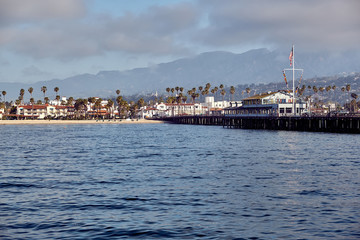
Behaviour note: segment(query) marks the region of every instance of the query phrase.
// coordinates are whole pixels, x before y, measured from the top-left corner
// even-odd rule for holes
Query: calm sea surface
[[[157,124],[129,125],[66,125],[0,126],[1,135],[0,156],[0,239],[227,239],[360,239],[360,135],[252,130],[226,129],[216,126],[204,126]]]

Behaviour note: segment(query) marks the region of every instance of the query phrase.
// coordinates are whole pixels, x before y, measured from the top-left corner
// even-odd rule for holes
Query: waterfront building
[[[177,116],[192,115],[203,115],[209,113],[208,106],[200,103],[181,103],[177,104],[163,103],[158,103],[153,106],[147,106],[141,107],[139,111],[137,116],[142,118],[165,117]]]
[[[293,101],[292,94],[287,91],[280,91],[276,92],[272,92],[264,93],[256,95],[243,99],[241,106],[230,106],[224,110],[225,115],[258,116],[300,116],[308,112],[308,103],[299,98],[295,98],[295,112],[293,112]]]
[[[49,104],[55,106],[59,106],[65,104],[63,103],[67,103],[67,99],[66,96],[61,97],[59,100],[56,99],[49,101]]]
[[[43,105],[21,105],[17,107],[17,110],[16,115],[21,118],[24,119],[43,119],[48,116],[51,115],[55,114],[55,106],[49,105],[50,104],[47,104]]]
[[[74,111],[74,107],[72,106],[62,106],[46,104],[44,105],[23,105],[17,106],[16,112],[16,116],[22,119],[34,119],[55,118],[59,118],[68,116],[70,115],[68,114],[73,115]]]

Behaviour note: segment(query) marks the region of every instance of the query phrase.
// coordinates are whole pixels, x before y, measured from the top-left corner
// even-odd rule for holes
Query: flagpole
[[[284,74],[284,78],[286,78],[285,73],[285,71],[292,71],[293,75],[293,85],[292,102],[292,115],[295,116],[297,115],[295,111],[296,111],[296,106],[295,101],[296,103],[295,96],[295,71],[302,71],[303,73],[303,69],[295,69],[294,52],[294,45],[292,45],[292,50],[291,50],[289,58],[290,62],[290,67],[292,67],[293,68],[289,68],[283,69]],[[286,79],[285,82],[287,83]]]
[[[296,116],[295,107],[295,67],[294,54],[295,56],[294,51],[294,44],[292,47],[292,63],[293,69],[292,67],[293,75],[293,100],[292,98],[293,106],[293,115]]]

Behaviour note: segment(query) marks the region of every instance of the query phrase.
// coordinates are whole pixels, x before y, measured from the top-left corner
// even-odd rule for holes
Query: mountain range
[[[28,84],[20,83],[0,83],[0,91],[7,91],[6,100],[16,100],[22,87],[26,92],[25,99],[29,98],[27,90],[30,86],[34,88],[33,96],[35,100],[44,98],[40,88],[45,85],[49,91],[45,94],[51,99],[55,97],[54,87],[60,87],[59,95],[76,98],[94,96],[106,98],[116,95],[115,90],[120,89],[122,95],[158,93],[164,93],[167,87],[183,87],[189,89],[203,85],[209,82],[213,86],[222,84],[226,86],[278,82],[283,81],[282,69],[289,68],[289,53],[278,50],[271,51],[267,49],[255,49],[239,54],[220,51],[203,53],[192,57],[179,59],[171,62],[158,64],[151,67],[120,71],[102,71],[96,74],[82,74],[63,79],[55,79]],[[360,72],[360,52],[349,52],[335,55],[323,53],[300,53],[296,55],[296,67],[304,69],[304,78],[328,76],[345,73]]]

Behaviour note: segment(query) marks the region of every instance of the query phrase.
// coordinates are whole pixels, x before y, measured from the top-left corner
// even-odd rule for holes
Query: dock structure
[[[324,132],[351,133],[360,133],[360,117],[324,117],[320,116],[314,117],[249,117],[239,116],[235,117],[223,116],[176,116],[174,117],[169,117],[161,119],[161,120],[177,124],[209,125],[215,125],[222,126],[225,128],[252,129],[278,130],[295,131]]]

